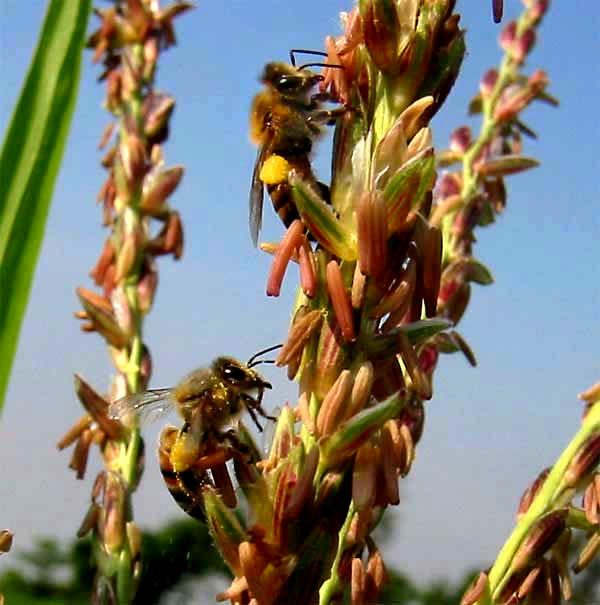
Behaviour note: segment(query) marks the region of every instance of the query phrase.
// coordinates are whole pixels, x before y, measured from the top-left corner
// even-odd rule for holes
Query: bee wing
[[[113,402],[109,405],[108,412],[109,417],[115,420],[121,420],[132,415],[137,416],[139,425],[145,425],[150,423],[165,415],[175,406],[176,402],[173,395],[173,389],[157,389],[136,393],[130,394]]]
[[[264,192],[264,185],[260,178],[260,172],[268,152],[269,143],[265,142],[259,147],[252,177],[252,181],[249,199],[249,219],[250,231],[253,244],[257,247],[258,238],[262,223],[263,204]]]

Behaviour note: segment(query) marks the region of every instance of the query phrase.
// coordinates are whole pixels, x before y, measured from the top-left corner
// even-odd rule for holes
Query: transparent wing
[[[255,247],[257,245],[259,233],[262,225],[263,202],[264,194],[264,186],[259,175],[267,154],[268,144],[264,143],[259,147],[253,173],[249,201],[249,222],[252,241]]]
[[[127,417],[136,416],[138,420],[139,425],[146,425],[154,421],[167,414],[176,404],[173,394],[173,389],[156,389],[138,393],[130,394],[113,402],[109,405],[108,412],[109,417],[115,420],[122,420]]]

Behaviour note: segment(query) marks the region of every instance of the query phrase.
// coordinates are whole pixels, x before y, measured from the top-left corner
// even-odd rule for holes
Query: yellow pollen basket
[[[195,462],[199,455],[199,445],[196,439],[186,432],[178,436],[172,447],[170,457],[171,464],[175,472],[181,472],[186,470]]]
[[[281,156],[273,154],[264,161],[259,176],[260,180],[267,185],[277,185],[287,181],[290,168],[289,162]]]

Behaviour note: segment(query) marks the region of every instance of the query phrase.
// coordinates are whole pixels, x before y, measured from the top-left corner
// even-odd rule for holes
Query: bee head
[[[273,87],[283,97],[297,100],[307,95],[317,83],[323,80],[323,76],[315,73],[307,69],[299,69],[286,63],[276,62],[271,62],[265,66],[261,75],[260,79],[265,85]]]
[[[218,376],[225,382],[232,386],[242,389],[242,390],[256,388],[272,388],[270,383],[263,379],[257,372],[247,365],[231,357],[218,357],[213,364],[213,369]]]

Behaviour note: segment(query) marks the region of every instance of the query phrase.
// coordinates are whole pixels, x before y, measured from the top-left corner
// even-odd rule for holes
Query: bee
[[[292,64],[277,62],[267,63],[259,79],[266,87],[254,97],[250,114],[250,139],[259,147],[253,173],[249,201],[249,219],[252,241],[256,246],[262,222],[263,198],[265,185],[270,196],[275,210],[287,228],[298,216],[288,181],[289,170],[293,170],[329,202],[329,188],[314,177],[310,162],[310,154],[313,142],[323,132],[323,126],[333,124],[345,111],[344,106],[328,110],[322,105],[328,98],[326,94],[315,92],[315,86],[325,78],[306,68],[323,63],[309,63],[299,67],[295,66],[294,52],[309,52],[294,50],[290,52]],[[313,54],[326,55],[317,51]]]
[[[162,416],[172,409],[177,410],[184,422],[180,430],[173,426],[166,426],[161,433],[158,452],[160,469],[167,488],[180,507],[194,518],[204,518],[201,498],[202,486],[211,481],[206,471],[213,466],[223,465],[231,457],[230,450],[244,453],[248,449],[237,436],[235,430],[227,427],[235,423],[242,412],[247,411],[258,428],[263,430],[257,415],[273,420],[262,407],[262,401],[265,390],[272,387],[253,367],[271,361],[258,359],[262,355],[282,346],[278,345],[259,352],[245,364],[232,357],[222,356],[215,359],[210,366],[198,369],[190,373],[173,388],[155,389],[128,395],[110,404],[108,411],[110,417],[117,420],[125,420],[133,415],[137,417],[139,424],[143,425]],[[231,447],[223,446],[226,441]]]

